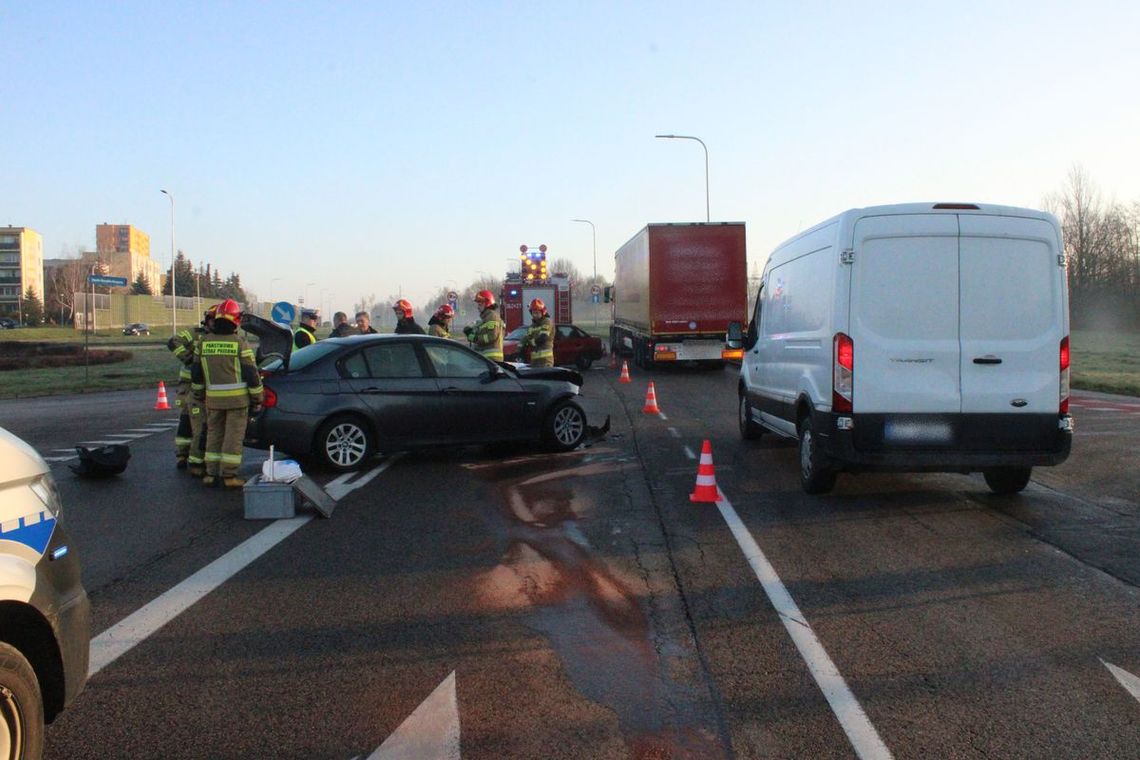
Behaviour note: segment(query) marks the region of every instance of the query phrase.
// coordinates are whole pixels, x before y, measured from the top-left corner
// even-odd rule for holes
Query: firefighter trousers
[[[248,405],[231,409],[208,409],[206,421],[207,429],[206,447],[204,456],[207,475],[218,476],[225,478],[236,476],[242,460],[242,446],[248,419],[249,410]]]
[[[204,458],[207,424],[207,411],[200,401],[191,400],[187,405],[191,435],[188,452],[188,464],[192,467],[203,467],[205,462]]]

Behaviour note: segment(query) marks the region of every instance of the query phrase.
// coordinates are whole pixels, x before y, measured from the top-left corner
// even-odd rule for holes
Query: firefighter
[[[298,349],[303,348],[316,342],[317,341],[315,330],[319,321],[319,311],[311,309],[302,309],[298,327],[294,335],[294,347]]]
[[[429,334],[437,337],[450,338],[450,327],[455,313],[453,308],[448,304],[443,304],[437,309],[435,313],[430,319],[428,325]]]
[[[554,327],[542,299],[534,298],[528,307],[532,320],[522,343],[522,349],[531,348],[530,365],[537,367],[554,367]]]
[[[181,329],[166,342],[167,347],[181,363],[178,383],[175,396],[175,406],[179,411],[179,422],[175,435],[176,465],[177,469],[187,469],[192,436],[189,400],[191,396],[191,365],[194,355],[195,334],[189,329]]]
[[[202,477],[205,473],[205,462],[204,457],[206,433],[206,410],[200,398],[201,389],[194,383],[188,398],[191,437],[188,456],[188,473],[195,477]],[[194,356],[200,356],[200,344],[205,337],[212,334],[218,306],[216,303],[206,310],[200,327],[195,329],[195,339],[191,364]]]
[[[241,307],[232,299],[228,299],[218,306],[213,334],[200,341],[198,357],[192,366],[194,382],[199,384],[207,413],[207,430],[204,485],[211,486],[220,478],[225,488],[240,488],[245,484],[237,475],[241,462],[243,441],[249,415],[260,413],[263,389],[252,351],[244,339],[236,334],[241,318]]]
[[[472,344],[485,358],[498,362],[503,361],[503,323],[495,307],[494,295],[488,290],[480,290],[473,299],[480,312],[480,321],[475,325],[470,325],[464,328],[464,333]]]
[[[413,309],[411,303],[406,299],[399,299],[393,306],[397,321],[395,332],[397,334],[425,334],[424,329],[415,320],[413,316]]]

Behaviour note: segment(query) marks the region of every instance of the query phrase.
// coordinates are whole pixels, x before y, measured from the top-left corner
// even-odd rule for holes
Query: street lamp
[[[685,139],[694,140],[700,143],[704,149],[705,155],[706,194],[706,222],[712,221],[709,209],[709,185],[708,162],[708,152],[707,147],[704,142],[697,137],[693,136],[683,135],[666,134],[664,135],[655,135],[656,138],[667,139]]]
[[[175,250],[175,200],[174,195],[163,188],[160,192],[166,195],[170,201],[171,219],[171,283],[172,305],[172,336],[176,334],[176,273]]]
[[[593,252],[593,286],[597,287],[596,254],[596,227],[592,221],[585,219],[572,219],[571,222],[585,223],[590,225],[592,230]],[[596,329],[598,322],[597,311],[597,302],[594,300],[594,321]]]

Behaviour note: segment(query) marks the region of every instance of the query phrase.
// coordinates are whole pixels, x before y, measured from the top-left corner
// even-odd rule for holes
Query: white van
[[[1026,486],[1033,466],[1059,464],[1069,456],[1072,432],[1069,402],[1069,322],[1065,265],[1059,225],[1054,216],[1035,210],[979,204],[916,203],[848,210],[779,245],[766,263],[754,312],[743,339],[744,354],[739,383],[739,424],[743,438],[754,438],[766,430],[798,439],[801,483],[808,493],[827,493],[834,485],[837,473],[870,470],[982,472],[989,487],[997,493],[1016,493]]]

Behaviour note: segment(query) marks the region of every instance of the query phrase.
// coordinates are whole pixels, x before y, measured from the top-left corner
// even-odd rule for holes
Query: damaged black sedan
[[[294,352],[274,335],[276,325],[243,320],[243,327],[261,337],[265,391],[264,410],[250,422],[245,445],[266,450],[270,446],[295,456],[312,456],[337,471],[356,469],[377,453],[429,446],[534,441],[560,452],[577,447],[591,431],[582,408],[576,401],[583,379],[579,373],[568,369],[519,367],[493,362],[456,341],[420,335],[364,335],[324,340]]]

